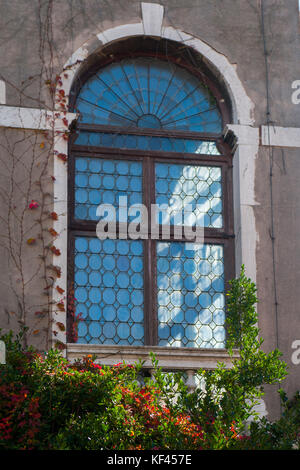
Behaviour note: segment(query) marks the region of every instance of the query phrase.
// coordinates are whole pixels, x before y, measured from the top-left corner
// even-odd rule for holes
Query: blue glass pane
[[[208,227],[221,228],[223,223],[222,216],[222,200],[221,167],[215,167],[162,163],[156,163],[155,167],[156,179],[156,204],[160,205],[165,204],[167,209],[157,214],[158,223],[190,226],[194,225]]]
[[[78,145],[104,147],[114,148],[147,150],[173,152],[213,155],[221,155],[214,141],[206,141],[187,139],[161,137],[157,136],[138,136],[126,134],[121,136],[113,133],[96,133],[84,131],[81,130],[75,142]],[[78,179],[78,185],[82,181]],[[85,185],[83,180],[83,186]]]
[[[125,59],[117,63],[113,63],[101,69],[84,84],[77,98],[76,109],[80,114],[80,122],[107,125],[129,127],[163,129],[174,129],[218,133],[222,133],[222,119],[214,98],[207,89],[198,79],[183,68],[169,62],[151,58],[136,58],[134,59]],[[94,135],[91,140],[97,139]]]
[[[75,240],[75,270],[74,283],[77,314],[82,313],[83,320],[79,323],[78,343],[144,345],[144,323],[143,306],[144,300],[143,287],[143,242],[127,240],[108,240],[100,241],[99,239],[79,236]],[[138,267],[138,274],[132,266]]]
[[[225,348],[225,331],[224,276],[223,246],[207,244],[203,245],[179,242],[157,242],[157,282],[158,326],[159,346],[218,348]]]
[[[96,215],[97,207],[101,204],[111,204],[116,210],[116,220],[119,220],[119,211],[116,209],[123,204],[118,200],[122,196],[128,197],[128,205],[135,203],[142,203],[142,163],[134,161],[105,160],[98,158],[76,157],[75,162],[75,205],[74,214],[76,219],[93,220],[97,220],[100,218]]]

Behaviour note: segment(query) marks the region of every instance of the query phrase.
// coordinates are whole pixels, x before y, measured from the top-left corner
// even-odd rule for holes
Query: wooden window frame
[[[204,244],[223,244],[225,293],[229,287],[228,282],[235,276],[235,263],[232,184],[232,155],[230,147],[226,144],[220,136],[212,134],[204,134],[192,132],[143,129],[129,129],[98,125],[77,124],[73,132],[69,145],[69,156],[68,197],[69,201],[68,222],[68,290],[74,283],[74,242],[75,236],[80,235],[95,237],[97,221],[77,220],[73,217],[75,204],[74,198],[75,186],[75,160],[76,156],[95,158],[137,160],[143,162],[143,203],[148,207],[155,202],[155,162],[186,163],[221,167],[222,207],[223,228],[204,228]],[[126,149],[76,145],[76,133],[81,131],[158,136],[173,138],[181,138],[215,142],[220,152],[219,155],[196,154],[143,150],[130,150]],[[157,240],[152,240],[149,233],[148,239],[143,240],[144,244],[144,347],[157,346],[158,340],[157,294],[156,271],[156,246]],[[176,241],[171,226],[171,235],[169,239],[162,238],[166,241]],[[71,328],[71,318],[67,318],[68,332]],[[185,241],[184,235],[179,241]]]

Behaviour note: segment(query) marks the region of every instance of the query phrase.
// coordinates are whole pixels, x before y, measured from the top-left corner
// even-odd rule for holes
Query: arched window
[[[78,342],[91,344],[141,346],[148,345],[201,348],[225,348],[225,292],[227,280],[233,276],[234,263],[231,179],[231,156],[221,138],[225,115],[221,111],[222,97],[211,90],[197,72],[188,69],[185,65],[144,55],[135,57],[116,59],[89,75],[78,90],[74,102],[74,108],[80,115],[70,147],[69,210],[69,281],[74,287],[77,313],[83,315],[78,330]],[[113,238],[99,239],[95,233],[100,216],[97,207],[107,203],[115,208],[117,224]],[[154,215],[157,231],[152,233],[151,204],[165,205],[168,210]],[[194,242],[186,236],[193,227],[203,227],[203,240]],[[135,226],[140,235],[133,237],[119,229],[125,222],[127,228]],[[141,203],[148,209],[147,217],[143,219],[138,208]],[[188,206],[192,212],[184,212]]]

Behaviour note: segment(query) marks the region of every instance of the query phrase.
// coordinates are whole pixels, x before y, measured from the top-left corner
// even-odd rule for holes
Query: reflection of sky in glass
[[[221,167],[214,167],[165,163],[156,163],[155,167],[156,179],[156,204],[161,205],[167,205],[168,211],[158,215],[158,222],[165,224],[184,225],[191,226],[193,225],[218,228],[222,227],[222,200]],[[184,209],[189,205],[189,212],[186,211],[185,221],[182,214]]]
[[[75,238],[74,278],[75,284],[76,314],[82,313],[83,320],[79,322],[78,335],[78,343],[105,344],[132,345],[144,345],[143,306],[144,299],[143,288],[143,242],[139,240],[134,241],[126,240],[115,240],[107,239],[102,241],[97,238],[79,236]]]
[[[80,114],[80,122],[127,127],[188,130],[198,132],[216,133],[221,134],[222,130],[222,121],[220,113],[214,100],[207,89],[200,83],[198,79],[183,68],[169,62],[151,58],[137,58],[133,59],[125,59],[117,63],[113,63],[101,69],[83,85],[77,99],[76,109]]]
[[[179,242],[157,242],[157,281],[158,327],[159,345],[163,346],[184,347],[225,348],[225,338],[224,273],[223,246],[207,244],[203,245]]]

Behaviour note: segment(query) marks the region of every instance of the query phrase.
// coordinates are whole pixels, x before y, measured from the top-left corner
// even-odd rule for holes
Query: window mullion
[[[156,306],[156,302],[155,293],[156,289],[155,276],[155,242],[149,236],[144,242],[144,317],[145,339],[145,345],[157,345],[157,329]],[[143,163],[143,184],[144,194],[143,201],[148,210],[148,234],[150,233],[151,227],[151,204],[154,200],[155,196],[154,191],[155,187],[153,173],[154,175],[154,165],[153,160],[149,157],[145,157]]]

